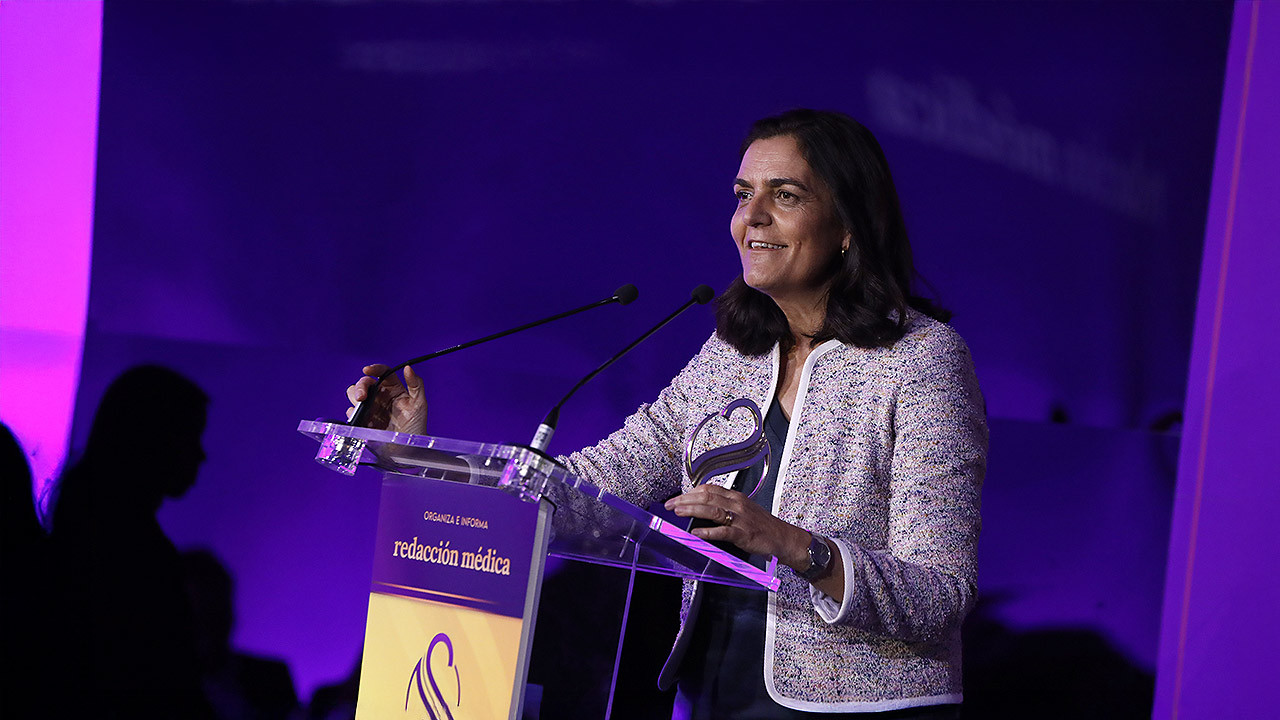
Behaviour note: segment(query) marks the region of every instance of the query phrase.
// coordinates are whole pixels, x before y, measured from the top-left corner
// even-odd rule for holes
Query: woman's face
[[[835,270],[842,250],[847,248],[851,237],[841,226],[829,190],[804,159],[796,140],[788,135],[754,141],[744,154],[735,184],[738,203],[731,222],[731,233],[737,244],[746,284],[776,300],[819,301]]]

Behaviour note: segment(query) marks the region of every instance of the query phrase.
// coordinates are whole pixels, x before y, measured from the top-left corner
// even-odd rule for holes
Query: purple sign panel
[[[383,482],[371,592],[446,603],[517,618],[523,616],[532,558],[531,547],[538,515],[538,504],[525,502],[497,488],[434,480],[390,476]]]

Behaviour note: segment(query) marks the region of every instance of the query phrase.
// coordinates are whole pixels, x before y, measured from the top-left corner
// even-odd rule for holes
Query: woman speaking
[[[662,498],[675,514],[711,522],[692,531],[706,540],[729,543],[759,565],[773,555],[783,567],[779,591],[767,593],[685,581],[679,635],[659,683],[678,683],[677,718],[793,718],[850,714],[891,718],[954,718],[961,702],[960,624],[975,601],[980,492],[986,463],[987,429],[983,405],[967,346],[945,322],[949,314],[911,292],[915,271],[896,192],[883,152],[869,130],[841,113],[796,110],[755,122],[744,142],[733,191],[738,201],[729,227],[743,270],[717,303],[715,332],[673,381],[602,442],[560,459],[572,472],[640,506]],[[775,461],[694,486],[681,461],[684,444],[704,418],[743,396],[766,408],[765,425]],[[377,390],[373,425],[422,433],[427,407],[421,378],[406,367],[404,383],[390,377]],[[346,395],[359,403],[386,366],[372,365]]]

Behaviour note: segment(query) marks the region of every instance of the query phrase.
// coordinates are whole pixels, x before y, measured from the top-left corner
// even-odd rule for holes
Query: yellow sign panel
[[[515,678],[519,656],[522,620],[463,607],[374,592],[370,596],[356,720],[505,720],[511,716],[514,687],[522,687]]]

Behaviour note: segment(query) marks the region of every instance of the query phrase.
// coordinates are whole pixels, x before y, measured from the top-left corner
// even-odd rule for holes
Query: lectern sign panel
[[[526,547],[537,522],[536,507],[495,488],[393,477],[384,481],[377,534],[372,591],[461,605],[517,618],[523,615],[525,590],[532,560]]]
[[[428,718],[432,720],[508,718],[523,687],[525,626],[529,606],[530,574],[535,561],[529,544],[537,529],[538,507],[494,488],[389,476],[383,484],[357,718]]]

